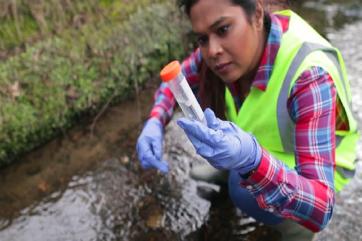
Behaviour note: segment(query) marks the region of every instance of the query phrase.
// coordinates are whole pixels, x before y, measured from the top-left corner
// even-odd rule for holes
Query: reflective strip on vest
[[[337,53],[335,49],[314,43],[303,43],[302,47],[301,47],[293,60],[285,78],[283,82],[282,88],[278,99],[277,110],[279,118],[278,119],[278,124],[284,150],[288,152],[294,152],[295,141],[295,135],[288,139],[290,133],[294,134],[293,127],[294,129],[294,124],[291,119],[285,104],[288,99],[290,86],[295,75],[299,67],[305,58],[311,53],[319,50],[324,52],[327,56],[334,64],[337,68],[342,82],[344,91],[346,96],[348,96],[348,93],[346,89],[345,82],[339,63]],[[343,137],[336,135],[336,145],[337,147]],[[350,110],[351,108],[350,104],[349,106]]]
[[[339,191],[348,182],[348,178],[352,175],[355,168],[356,151],[355,149],[359,136],[357,128],[357,124],[352,112],[350,90],[343,59],[338,50],[333,47],[308,24],[296,14],[291,11],[284,11],[283,15],[290,17],[288,32],[283,33],[280,47],[278,51],[270,78],[266,90],[261,90],[252,87],[248,95],[244,101],[238,112],[235,107],[235,103],[228,88],[225,89],[226,113],[227,118],[235,123],[241,128],[254,134],[260,144],[274,157],[283,162],[290,168],[295,168],[295,124],[288,113],[287,105],[291,90],[298,76],[306,70],[313,66],[319,66],[329,73],[334,82],[338,97],[343,107],[348,121],[349,130],[336,130],[336,151],[335,149],[337,170],[334,177],[336,190]]]

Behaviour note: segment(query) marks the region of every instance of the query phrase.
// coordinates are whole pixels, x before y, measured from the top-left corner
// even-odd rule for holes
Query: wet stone
[[[203,163],[203,159],[197,155],[186,137],[173,120],[167,128],[163,158],[170,163],[170,174],[164,175],[154,170],[142,170],[134,152],[135,143],[139,130],[130,123],[124,121],[124,116],[132,120],[137,119],[133,99],[129,108],[112,109],[103,115],[106,120],[99,120],[95,137],[84,136],[84,130],[70,134],[70,140],[55,141],[48,146],[49,151],[36,152],[29,164],[21,165],[0,176],[3,184],[0,188],[0,240],[13,241],[44,240],[50,241],[77,240],[167,241],[221,241],[225,240],[232,241],[242,240],[249,241],[265,240],[276,241],[280,238],[278,233],[257,222],[236,209],[228,197],[227,188],[193,180],[189,175],[191,166]],[[337,195],[333,218],[329,226],[317,236],[317,241],[361,240],[362,194],[362,183],[361,164],[359,163],[355,178],[342,192]],[[345,59],[350,78],[354,112],[359,119],[360,125],[362,118],[362,65],[362,22],[349,22],[341,30],[329,31],[328,38],[340,48]],[[318,16],[327,15],[330,22],[341,12],[347,17],[351,15],[356,16],[362,11],[349,11],[354,9],[361,10],[359,0],[349,0],[344,4],[356,3],[354,8],[343,8],[341,3],[337,1],[331,5],[341,5],[337,8],[327,8],[329,14],[321,14],[323,9],[320,4],[329,5],[322,1],[308,1],[311,9],[319,10]],[[149,111],[149,100],[148,96],[142,96],[145,100],[142,105]],[[359,142],[358,157],[362,158],[362,146]],[[121,136],[123,129],[134,129]],[[14,173],[18,173],[15,179],[10,178]]]
[[[170,163],[170,173],[166,176],[154,170],[141,170],[137,160],[125,162],[120,158],[108,159],[84,174],[73,176],[63,191],[50,193],[46,197],[22,210],[17,217],[12,218],[10,222],[0,219],[3,228],[0,232],[1,240],[9,240],[24,241],[31,237],[37,240],[127,240],[133,241],[146,240],[183,240],[187,241],[208,240],[221,240],[225,237],[229,240],[257,240],[252,238],[262,235],[266,229],[254,221],[248,222],[243,222],[244,216],[237,211],[229,199],[226,190],[216,185],[196,181],[188,177],[191,165],[205,162],[196,153],[181,129],[172,121],[167,128],[167,133],[165,137],[165,153],[164,158]]]

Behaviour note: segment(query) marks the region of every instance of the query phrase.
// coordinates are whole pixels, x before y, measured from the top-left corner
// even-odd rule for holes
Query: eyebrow
[[[223,16],[221,17],[210,26],[209,28],[211,28],[211,29],[216,27],[217,26],[223,21],[228,18],[224,16]]]
[[[221,17],[208,27],[208,29],[212,29],[216,27],[217,26],[226,19],[228,19],[228,17],[224,16]],[[203,33],[193,32],[198,35],[199,35]]]

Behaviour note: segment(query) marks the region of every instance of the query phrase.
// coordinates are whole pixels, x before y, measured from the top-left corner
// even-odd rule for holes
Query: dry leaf
[[[40,190],[42,192],[47,192],[49,189],[49,185],[46,181],[42,180],[38,183],[37,187],[39,191]]]
[[[18,81],[16,81],[16,82],[8,87],[8,90],[10,94],[13,98],[19,97],[21,94],[21,89],[20,85]]]

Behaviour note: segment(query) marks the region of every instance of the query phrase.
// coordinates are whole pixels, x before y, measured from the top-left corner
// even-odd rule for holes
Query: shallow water
[[[18,241],[33,240],[179,240],[277,240],[278,234],[274,233],[236,210],[228,199],[225,189],[215,185],[193,181],[188,175],[190,164],[204,161],[196,156],[187,140],[173,122],[169,124],[165,144],[165,158],[171,164],[171,174],[164,176],[154,171],[145,171],[141,170],[136,159],[134,150],[136,139],[149,110],[151,97],[156,85],[152,83],[140,93],[138,97],[120,105],[108,108],[107,112],[94,123],[87,121],[41,148],[20,158],[18,163],[0,171],[0,240]],[[301,14],[312,21],[343,53],[350,77],[354,104],[353,109],[362,125],[362,36],[362,8],[357,0],[342,1],[308,1],[302,6],[296,6]],[[337,203],[333,220],[327,229],[317,236],[317,240],[361,240],[362,226],[362,180],[361,165],[358,165],[356,177],[337,197]],[[359,158],[362,158],[361,142],[358,151]]]

